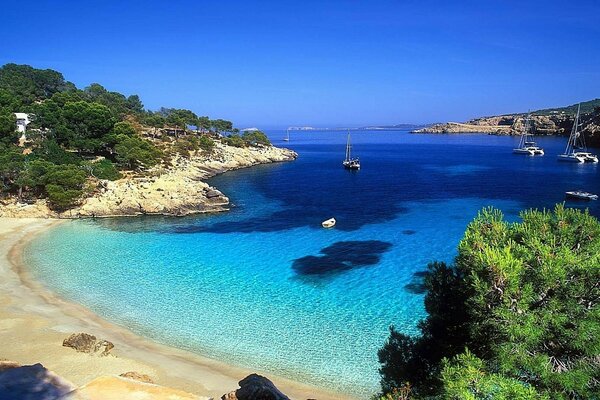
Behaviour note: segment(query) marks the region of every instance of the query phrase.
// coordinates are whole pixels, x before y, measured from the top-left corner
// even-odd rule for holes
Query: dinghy
[[[335,226],[336,222],[335,218],[331,218],[322,222],[322,226],[325,228],[330,228],[334,226]]]

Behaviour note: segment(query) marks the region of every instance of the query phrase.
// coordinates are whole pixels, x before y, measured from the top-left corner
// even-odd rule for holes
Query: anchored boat
[[[589,162],[594,163],[598,163],[598,156],[588,152],[586,147],[584,135],[579,130],[581,124],[579,123],[580,105],[578,105],[577,113],[567,145],[564,153],[558,156],[559,161],[582,163]]]
[[[585,200],[596,200],[598,199],[598,195],[597,195],[587,192],[581,190],[578,190],[574,191],[568,191],[566,192],[566,196],[570,198]]]
[[[322,222],[322,226],[325,228],[330,228],[334,226],[335,226],[336,222],[335,218],[331,218]]]
[[[359,170],[360,168],[360,162],[358,158],[353,158],[352,159],[351,154],[350,133],[348,132],[347,138],[346,153],[345,159],[342,164],[345,169],[354,170]]]
[[[536,142],[532,140],[534,136],[530,134],[530,114],[528,113],[525,123],[524,127],[519,144],[517,148],[513,149],[513,153],[518,154],[535,156],[536,155],[544,155],[544,150],[537,146]]]

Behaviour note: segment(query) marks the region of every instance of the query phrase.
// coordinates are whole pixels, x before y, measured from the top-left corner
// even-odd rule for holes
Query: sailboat
[[[578,105],[577,113],[567,145],[564,153],[558,156],[558,160],[561,161],[581,163],[587,162],[598,163],[598,157],[591,153],[587,152],[584,135],[579,130],[581,124],[579,123],[580,109],[580,105]]]
[[[289,133],[289,127],[286,131],[286,136],[283,140],[287,142],[291,141],[290,140]]]
[[[354,170],[359,170],[360,168],[360,162],[358,158],[353,158],[352,159],[351,154],[350,134],[348,130],[347,140],[346,151],[346,155],[344,160],[342,164],[345,169]]]
[[[533,155],[544,155],[544,150],[536,145],[535,141],[531,140],[534,139],[530,133],[530,114],[529,112],[525,121],[524,129],[521,136],[518,148],[513,149],[513,153],[518,154],[535,156]]]

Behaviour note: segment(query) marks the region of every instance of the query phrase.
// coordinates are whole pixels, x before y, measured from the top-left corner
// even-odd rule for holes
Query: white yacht
[[[342,164],[345,169],[355,170],[359,170],[360,168],[360,162],[358,158],[353,158],[352,159],[351,154],[350,133],[348,132],[345,158]]]
[[[574,191],[570,191],[566,192],[566,196],[572,198],[586,200],[596,200],[598,199],[598,195],[597,195],[587,192],[581,190],[578,190]]]
[[[289,133],[289,127],[286,131],[286,135],[283,140],[287,142],[291,141],[290,140]]]
[[[584,135],[579,130],[581,124],[579,123],[580,105],[578,105],[577,113],[575,119],[569,139],[564,153],[558,156],[558,160],[561,161],[581,163],[589,162],[594,163],[598,163],[598,156],[588,152],[585,143]]]
[[[535,141],[529,139],[533,137],[530,133],[530,114],[528,113],[525,123],[523,132],[522,132],[518,148],[513,149],[513,153],[518,154],[535,156],[536,155],[544,155],[544,151],[542,148],[538,147]]]

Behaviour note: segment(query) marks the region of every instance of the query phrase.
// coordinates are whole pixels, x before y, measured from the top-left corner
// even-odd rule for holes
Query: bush
[[[437,262],[431,265],[425,283],[427,290],[425,305],[429,315],[419,326],[422,334],[419,338],[410,338],[394,330],[378,355],[381,363],[382,387],[386,392],[399,383],[409,381],[418,395],[439,395],[450,390],[449,382],[456,379],[452,367],[470,370],[474,367],[489,379],[488,383],[480,381],[479,391],[493,393],[493,387],[503,387],[507,393],[515,393],[522,386],[527,399],[538,396],[560,399],[586,399],[598,397],[600,369],[597,358],[600,347],[600,223],[588,213],[558,205],[553,212],[533,210],[521,213],[522,223],[507,223],[499,210],[486,209],[471,223],[459,245],[458,255],[452,267]],[[476,395],[467,398],[495,398]],[[450,365],[443,359],[455,359]]]
[[[95,177],[99,179],[104,179],[113,181],[120,179],[122,175],[115,166],[110,160],[105,159],[100,161],[91,163],[87,166],[90,170],[91,174]]]
[[[199,150],[200,146],[199,139],[193,136],[189,136],[176,140],[174,147],[175,151],[180,155],[185,158],[189,158],[191,152]]]
[[[118,142],[115,146],[116,157],[121,165],[133,169],[148,168],[154,166],[159,160],[161,156],[161,151],[155,147],[152,143],[136,136],[119,135],[117,139]]]
[[[212,153],[214,149],[215,145],[214,141],[209,137],[203,135],[199,137],[199,148],[208,153]]]
[[[246,147],[246,143],[239,134],[233,134],[226,137],[222,138],[222,142],[227,145],[241,148]]]
[[[248,131],[243,133],[242,138],[248,145],[254,145],[252,146],[259,145],[269,146],[272,144],[268,138],[265,133],[259,130],[254,131]]]
[[[83,186],[86,181],[87,175],[81,168],[73,165],[67,165],[65,166],[54,166],[47,172],[43,178],[45,185],[45,189],[48,195],[48,199],[52,207],[61,211],[71,207],[76,204],[77,200],[83,195]]]

